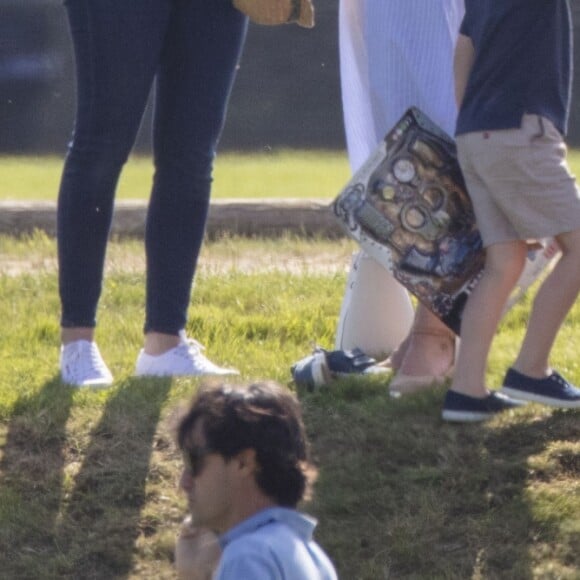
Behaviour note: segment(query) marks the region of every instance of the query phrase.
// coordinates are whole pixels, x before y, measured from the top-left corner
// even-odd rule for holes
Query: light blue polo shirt
[[[223,553],[213,580],[337,580],[337,574],[330,560],[313,539],[313,534],[317,521],[292,509],[277,507],[265,509],[245,520],[219,538]]]

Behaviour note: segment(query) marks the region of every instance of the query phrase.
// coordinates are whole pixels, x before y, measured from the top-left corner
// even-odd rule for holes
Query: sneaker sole
[[[500,390],[501,393],[516,399],[543,404],[549,406],[559,408],[580,408],[580,400],[576,401],[568,401],[535,394],[504,386]]]
[[[442,413],[442,419],[446,421],[453,422],[482,422],[490,419],[496,416],[499,413],[478,413],[461,411],[443,410]]]

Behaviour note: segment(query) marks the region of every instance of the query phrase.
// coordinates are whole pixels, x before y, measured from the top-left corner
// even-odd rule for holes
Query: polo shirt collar
[[[274,507],[262,510],[250,517],[244,520],[224,534],[219,539],[222,548],[243,535],[251,533],[264,526],[274,522],[279,522],[284,524],[293,530],[293,532],[305,542],[311,541],[317,522],[314,518],[302,514],[295,510],[281,507]]]

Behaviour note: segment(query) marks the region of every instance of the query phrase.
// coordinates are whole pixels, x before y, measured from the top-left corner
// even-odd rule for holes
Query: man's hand
[[[175,548],[175,564],[179,580],[210,580],[218,565],[221,554],[221,550],[216,535],[206,529],[193,527],[188,517],[184,522]]]

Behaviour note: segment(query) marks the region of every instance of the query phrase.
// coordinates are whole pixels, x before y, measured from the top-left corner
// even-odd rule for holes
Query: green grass
[[[213,198],[334,198],[348,180],[349,170],[346,154],[342,152],[283,150],[250,154],[225,153],[218,155],[215,166]],[[36,157],[0,157],[0,200],[11,200],[52,201],[56,199],[62,167],[62,159],[55,157]],[[149,157],[132,157],[124,169],[118,189],[118,199],[146,199],[149,195],[153,170]]]
[[[256,153],[224,153],[217,156],[214,174],[213,198],[334,198],[348,181],[350,172],[345,152],[280,150]],[[0,157],[0,201],[52,201],[56,199],[62,167],[62,159],[54,157]],[[121,178],[117,195],[118,199],[146,199],[149,194],[152,175],[151,160],[146,157],[132,157],[126,166]],[[580,150],[570,150],[568,160],[573,173],[580,173]]]
[[[141,337],[143,285],[139,243],[113,244],[110,255],[116,262],[107,278],[101,303],[98,341],[117,379],[112,389],[98,392],[70,390],[57,378],[58,308],[55,266],[44,261],[54,250],[54,242],[40,235],[28,241],[0,240],[2,260],[31,264],[17,275],[0,275],[0,353],[0,577],[4,579],[52,579],[173,578],[171,561],[174,538],[186,506],[176,487],[180,464],[172,439],[174,409],[193,394],[199,381],[135,379],[131,375]],[[321,520],[316,536],[335,562],[342,580],[421,579],[577,579],[580,566],[580,414],[530,405],[483,425],[447,426],[439,418],[443,389],[397,400],[389,398],[385,379],[361,378],[341,382],[315,394],[299,392],[315,461],[321,469],[314,500],[303,507]],[[345,280],[344,270],[329,274],[284,268],[290,259],[306,260],[316,253],[347,262],[350,244],[285,239],[277,242],[233,240],[207,244],[201,262],[241,263],[260,249],[282,266],[279,270],[248,273],[236,268],[200,270],[191,305],[188,331],[206,345],[211,358],[240,368],[243,380],[273,378],[291,387],[289,365],[309,352],[313,340],[330,347]],[[509,313],[492,348],[489,383],[497,386],[521,339],[529,306],[529,297]],[[555,347],[553,362],[575,381],[580,381],[576,341],[580,310],[576,305]]]

